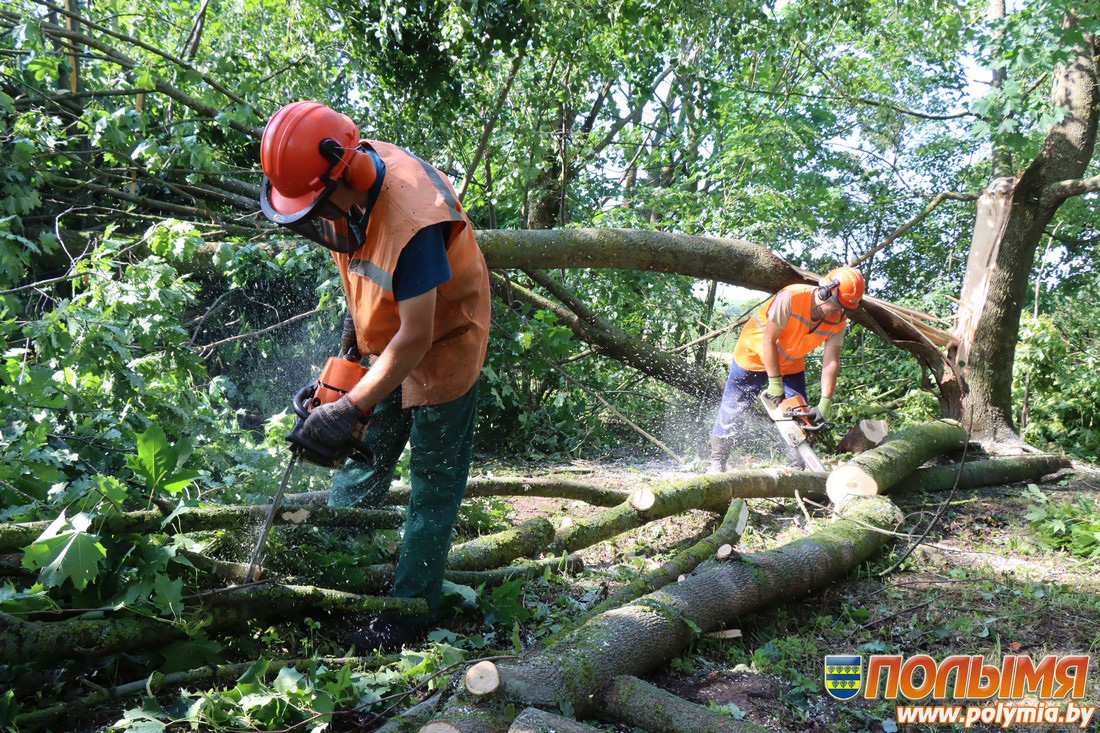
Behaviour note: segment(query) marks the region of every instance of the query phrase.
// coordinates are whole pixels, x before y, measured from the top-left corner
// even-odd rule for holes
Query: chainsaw
[[[803,396],[796,394],[781,401],[762,392],[759,399],[767,414],[772,419],[785,443],[796,451],[808,469],[819,472],[826,472],[826,468],[814,451],[809,442],[809,436],[824,427],[825,423],[814,423],[809,416],[810,409]]]
[[[258,540],[251,557],[245,580],[252,583],[263,556],[266,540],[294,467],[301,460],[328,468],[338,468],[349,458],[368,464],[373,460],[372,452],[362,440],[370,417],[363,417],[357,430],[341,446],[330,446],[316,442],[306,435],[304,425],[311,411],[321,405],[337,401],[349,392],[368,370],[350,355],[329,358],[315,383],[307,385],[296,393],[291,403],[297,418],[296,424],[287,437],[291,457],[259,534]]]

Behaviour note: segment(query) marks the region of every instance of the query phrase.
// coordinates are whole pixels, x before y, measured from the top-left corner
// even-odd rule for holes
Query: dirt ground
[[[857,697],[842,703],[825,694],[822,663],[825,654],[872,654],[929,655],[937,660],[957,654],[980,654],[997,667],[1005,654],[1026,654],[1037,660],[1046,655],[1092,654],[1100,644],[1100,559],[1084,560],[1050,550],[1039,542],[1025,517],[1032,502],[1022,484],[961,491],[899,497],[895,501],[907,517],[892,548],[839,581],[795,604],[768,609],[732,624],[742,632],[738,639],[700,639],[686,653],[650,676],[650,681],[683,697],[777,731],[879,731],[952,729],[947,725],[897,726],[895,703]],[[645,570],[714,530],[714,517],[702,511],[657,521],[582,552],[587,572],[575,579],[579,592],[596,586],[602,595],[622,584],[622,567]],[[803,537],[831,520],[828,509],[808,504],[804,510],[793,499],[750,500],[751,517],[739,549],[760,552]],[[634,463],[577,461],[567,465],[532,467],[528,475],[556,475],[627,490],[659,481],[698,475],[665,461]],[[1100,468],[1076,462],[1073,468],[1048,477],[1037,486],[1052,499],[1062,503],[1080,495],[1100,503]],[[602,511],[578,501],[526,498],[509,500],[515,521],[542,514],[558,522],[561,516],[584,517]],[[1100,705],[1100,676],[1093,661],[1086,696],[1077,704]],[[1077,730],[1077,726],[1013,725],[1010,730]],[[1005,730],[1000,724],[978,724],[970,730]],[[1095,718],[1088,729],[1100,730]]]

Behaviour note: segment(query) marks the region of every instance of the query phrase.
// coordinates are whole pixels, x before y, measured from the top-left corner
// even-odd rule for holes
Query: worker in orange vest
[[[367,507],[377,506],[388,492],[395,466],[407,442],[411,442],[410,472],[411,494],[391,596],[426,599],[429,615],[409,620],[384,615],[369,617],[347,639],[361,650],[397,648],[423,635],[437,611],[452,528],[467,482],[475,427],[478,377],[486,356],[490,309],[488,271],[468,218],[444,174],[405,149],[389,143],[363,139],[352,120],[320,103],[302,100],[279,109],[266,124],[261,141],[261,208],[269,219],[331,250],[346,296],[349,312],[342,339],[342,352],[373,357],[370,369],[346,396],[313,409],[302,427],[309,438],[330,446],[341,446],[369,415],[364,440],[373,451],[373,464],[350,463],[337,473],[329,499],[330,506]]]
[[[796,394],[806,397],[805,356],[824,343],[820,399],[810,414],[815,422],[823,423],[828,419],[835,388],[846,322],[859,306],[865,290],[864,278],[856,269],[845,266],[831,270],[817,286],[802,284],[791,285],[782,289],[759,308],[743,327],[735,348],[729,375],[711,434],[708,474],[724,472],[734,438],[754,413],[748,411],[762,390],[777,401]],[[801,459],[791,453],[789,460],[801,468]]]

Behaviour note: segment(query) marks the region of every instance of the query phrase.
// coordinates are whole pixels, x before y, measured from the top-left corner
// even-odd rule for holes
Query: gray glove
[[[358,347],[355,325],[350,313],[345,318],[341,335],[340,356],[351,356],[352,360],[358,361],[361,357]]]
[[[340,448],[344,446],[364,416],[357,406],[345,395],[338,400],[318,406],[311,411],[304,423],[303,430],[307,437],[329,447]]]

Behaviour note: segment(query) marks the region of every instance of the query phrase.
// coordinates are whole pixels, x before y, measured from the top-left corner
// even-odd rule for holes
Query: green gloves
[[[768,379],[767,393],[770,397],[777,398],[782,398],[784,394],[784,390],[783,381],[781,376],[769,376]]]
[[[822,397],[817,406],[809,411],[808,416],[812,422],[816,424],[825,423],[829,417],[832,400],[831,398]]]

